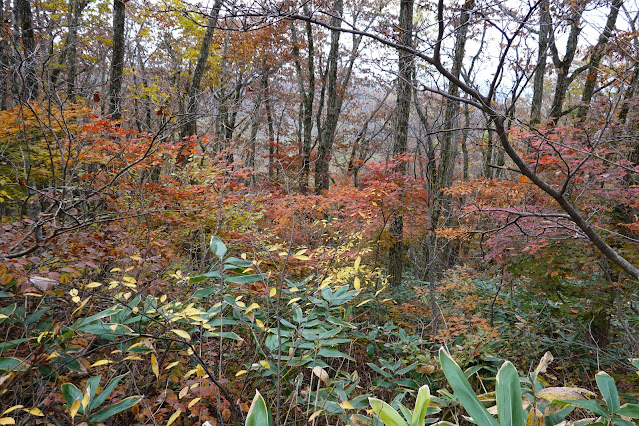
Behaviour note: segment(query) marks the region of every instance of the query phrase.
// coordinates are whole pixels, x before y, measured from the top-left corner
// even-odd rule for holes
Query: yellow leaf
[[[256,325],[262,330],[266,329],[264,324],[261,320],[257,319],[256,320]]]
[[[199,397],[197,397],[190,401],[190,402],[187,407],[190,409],[193,406],[202,399]]]
[[[108,364],[112,363],[113,361],[105,359],[95,362],[89,367],[92,368]]]
[[[186,331],[178,329],[172,329],[171,331],[178,336],[188,341],[192,340],[191,339],[190,335]]]
[[[304,255],[302,254],[306,253],[307,249],[303,249],[296,252],[295,256],[297,257],[298,256]]]
[[[69,411],[70,415],[72,418],[72,419],[76,416],[81,405],[81,401],[79,400],[75,400],[72,405]]]
[[[167,296],[166,295],[162,295],[160,298],[160,302],[163,303],[167,300]]]
[[[16,424],[15,419],[8,417],[2,417],[4,418],[0,418],[0,425],[14,425]]]
[[[24,407],[23,405],[16,405],[14,406],[9,408],[5,410],[2,414],[3,415],[5,415],[11,412]]]
[[[181,414],[182,413],[181,410],[178,409],[169,419],[167,423],[167,426],[170,426]]]
[[[60,357],[61,355],[55,351],[54,351],[46,358],[46,362],[47,361],[54,358]]]
[[[245,314],[247,314],[253,310],[260,307],[259,304],[255,303],[253,303],[245,310]]]
[[[171,363],[165,367],[165,370],[168,370],[180,364],[180,362],[178,361],[176,361]]]
[[[152,370],[155,376],[159,379],[159,367],[156,355],[152,353],[151,358],[151,364]]]
[[[271,367],[269,362],[265,360],[258,361],[262,367],[266,369],[270,369]]]
[[[128,356],[124,358],[123,357],[123,361],[143,361],[143,358],[139,356],[133,355],[129,356]]]
[[[204,369],[201,365],[202,364],[198,364],[196,367],[197,376],[200,377],[202,377],[206,375],[206,373]]]
[[[91,282],[85,287],[88,289],[96,288],[102,286],[102,284],[98,282]]]
[[[339,406],[344,409],[355,409],[349,401],[345,401],[341,403],[340,402]]]
[[[321,415],[321,414],[323,410],[321,409],[316,411],[309,417],[308,422],[309,423],[313,423],[314,420]]]
[[[197,372],[197,369],[195,368],[190,370],[184,375],[184,379],[188,379],[191,376]]]
[[[550,387],[540,390],[537,394],[537,396],[544,399],[548,401],[559,400],[581,400],[586,399],[585,396],[586,395],[596,396],[594,393],[586,389],[575,387]]]
[[[247,306],[246,305],[244,302],[237,300],[236,299],[236,303],[239,307],[243,308]]]
[[[354,266],[355,271],[356,273],[359,269],[360,264],[361,260],[361,258],[362,257],[358,256],[355,261]]]
[[[119,268],[114,268],[110,270],[110,273],[119,272],[123,271]]]
[[[353,285],[355,289],[355,290],[359,291],[361,287],[361,283],[359,277],[355,277],[354,280]]]
[[[296,303],[295,302],[300,300],[302,298],[297,297],[299,298],[294,298],[290,300],[287,304],[287,305],[291,305],[292,303]]]
[[[356,307],[358,307],[362,306],[366,304],[372,300],[374,299],[367,299],[357,305]]]
[[[299,290],[299,288],[295,286],[296,287],[293,287],[289,288],[289,291],[293,293],[298,292]]]
[[[235,377],[238,377],[243,375],[247,373],[249,371],[245,370],[242,370],[238,371],[235,375]]]
[[[136,279],[133,277],[125,275],[123,278],[123,281],[128,283],[135,284],[137,283]]]
[[[85,394],[82,399],[81,401],[81,405],[82,405],[84,411],[86,412],[86,410],[90,401],[91,395],[91,387],[89,386],[87,386]]]
[[[269,292],[269,297],[274,297],[276,295],[277,291],[277,289],[275,288],[271,288]]]
[[[179,399],[181,399],[185,397],[188,392],[190,388],[189,386],[185,386],[185,387],[181,389],[178,395]]]

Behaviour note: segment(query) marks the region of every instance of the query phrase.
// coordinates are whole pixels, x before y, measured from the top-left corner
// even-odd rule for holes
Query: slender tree
[[[125,40],[125,20],[126,8],[125,3],[121,0],[114,0],[113,7],[113,47],[110,72],[109,95],[109,102],[108,113],[113,120],[119,120],[122,116],[121,106],[122,90],[122,83],[124,64]]]
[[[321,130],[321,135],[320,142],[318,146],[318,155],[315,170],[315,187],[318,194],[329,188],[329,169],[331,152],[339,115],[341,110],[342,100],[342,94],[338,92],[338,73],[340,29],[342,21],[343,7],[343,0],[335,0],[332,12],[331,25],[333,28],[331,31],[331,41],[329,54],[327,60],[327,105],[326,118]]]
[[[578,117],[584,118],[589,110],[590,103],[594,94],[600,65],[605,53],[605,47],[615,28],[619,11],[623,4],[623,0],[614,0],[613,2],[604,28],[598,39],[597,44],[593,47],[588,66],[588,70],[584,87],[581,99],[582,104],[579,108],[577,112]]]
[[[398,156],[404,155],[407,150],[409,121],[411,105],[413,66],[413,54],[405,49],[399,50],[397,89],[397,99],[393,145],[393,155]],[[403,215],[395,214],[391,219],[389,231],[393,239],[389,252],[388,272],[390,286],[395,287],[401,284],[404,266],[403,257]],[[399,21],[400,38],[402,45],[410,49],[412,47],[413,17],[414,0],[401,0],[400,4]],[[405,161],[400,161],[396,167],[396,172],[406,173],[406,165]]]
[[[200,47],[197,63],[187,90],[186,103],[185,119],[181,134],[183,138],[197,134],[197,103],[199,99],[200,93],[201,82],[205,72],[212,40],[220,11],[222,6],[223,0],[216,0],[214,4],[210,15],[208,19],[205,34]]]

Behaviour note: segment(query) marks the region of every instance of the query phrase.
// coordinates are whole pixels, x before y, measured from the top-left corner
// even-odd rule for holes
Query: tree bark
[[[434,200],[431,217],[433,231],[439,227],[448,223],[452,215],[450,211],[452,202],[452,196],[444,194],[442,190],[451,186],[453,181],[455,162],[458,151],[458,144],[457,131],[454,130],[457,125],[460,107],[458,85],[449,81],[448,96],[445,101],[445,106],[443,128],[444,132],[440,141],[440,155],[439,162],[432,191],[432,196]],[[465,53],[466,40],[470,18],[470,14],[475,4],[474,0],[467,0],[464,4],[459,24],[455,38],[454,54],[451,72],[455,78],[459,79]],[[431,259],[428,263],[438,272],[447,266],[451,245],[447,245],[436,253],[431,254],[439,257],[439,261],[435,262]]]
[[[553,56],[553,62],[557,70],[557,80],[552,104],[550,112],[550,117],[553,121],[556,124],[563,114],[563,106],[569,85],[572,80],[571,76],[569,75],[571,66],[578,47],[578,40],[581,29],[580,23],[583,11],[583,6],[573,12],[571,30],[566,45],[566,53],[563,59],[560,60],[554,38],[551,31],[551,48]]]
[[[300,61],[299,49],[295,27],[293,22],[291,22],[291,28],[293,47],[292,51],[298,78],[298,87],[301,99],[301,109],[300,114],[302,131],[301,162],[301,166],[299,184],[301,194],[307,194],[308,190],[310,170],[310,162],[312,146],[311,140],[312,136],[313,105],[315,94],[315,79],[314,48],[312,27],[310,22],[306,22],[306,31],[308,47],[307,69],[308,75],[308,91],[304,86],[304,79]]]
[[[318,195],[323,190],[329,189],[330,165],[330,159],[339,115],[341,110],[343,95],[338,92],[337,73],[339,54],[339,41],[340,39],[343,8],[343,0],[335,0],[332,13],[331,24],[335,29],[331,30],[331,42],[329,54],[327,61],[327,108],[325,121],[321,130],[322,134],[318,148],[318,155],[315,170],[315,191]]]
[[[124,41],[125,31],[125,19],[126,7],[122,0],[114,0],[113,7],[113,48],[110,72],[109,95],[109,106],[108,113],[114,121],[122,118],[121,103],[121,96],[124,61],[125,39]]]
[[[549,7],[550,8],[549,0],[542,0],[539,10],[540,10],[539,36],[538,49],[537,64],[534,75],[533,86],[533,94],[531,106],[530,121],[531,127],[540,123],[542,106],[544,91],[544,77],[546,69],[546,59],[548,51],[549,36],[552,29],[552,24]]]
[[[68,0],[68,7],[67,18],[68,24],[66,61],[67,65],[67,96],[70,102],[75,102],[77,93],[76,92],[76,74],[77,52],[77,31],[81,14],[88,3],[86,0]]]
[[[32,13],[29,0],[16,0],[14,9],[19,19],[20,31],[24,55],[23,62],[25,71],[24,76],[24,83],[22,93],[22,99],[29,101],[37,98],[39,94],[38,89],[38,81],[35,66],[36,68],[35,47],[36,47]]]
[[[216,0],[213,6],[210,16],[207,22],[207,26],[203,40],[200,49],[195,69],[187,91],[187,95],[185,116],[185,122],[183,126],[181,134],[182,138],[189,137],[197,134],[197,103],[199,99],[201,82],[205,72],[212,40],[223,0]]]
[[[270,179],[274,179],[275,175],[274,164],[275,148],[276,140],[275,142],[274,122],[272,112],[270,93],[268,74],[264,76],[262,83],[264,91],[264,103],[267,121],[268,137],[268,174]]]
[[[577,116],[582,119],[587,115],[593,95],[595,91],[600,63],[604,56],[605,46],[615,28],[619,11],[623,4],[623,0],[614,0],[609,13],[605,27],[600,35],[597,43],[593,49],[588,66],[588,71],[581,99],[582,104],[577,111]]]
[[[399,68],[398,79],[396,115],[393,146],[393,156],[404,155],[407,149],[409,118],[410,114],[412,91],[413,63],[413,55],[405,50],[400,50],[398,64]],[[397,214],[392,217],[389,229],[393,243],[389,249],[389,260],[388,267],[389,283],[392,288],[401,285],[404,265],[403,258],[403,219],[402,215]],[[413,16],[414,0],[400,0],[399,27],[401,34],[401,44],[412,48]],[[400,161],[396,167],[396,172],[405,173],[406,165],[404,161]]]

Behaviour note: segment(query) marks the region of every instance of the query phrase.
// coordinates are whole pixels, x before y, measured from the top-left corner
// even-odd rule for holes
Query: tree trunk
[[[458,100],[452,99],[459,97],[459,87],[451,81],[447,92],[450,97],[446,98],[445,105],[443,128],[444,132],[440,142],[440,157],[432,193],[434,200],[431,218],[433,230],[449,222],[452,215],[450,211],[452,202],[452,196],[444,194],[441,190],[451,186],[453,181],[455,162],[458,150],[458,139],[456,135],[457,118],[459,114],[460,104]],[[455,47],[451,73],[455,78],[459,78],[465,54],[465,49],[471,10],[474,8],[474,0],[467,0],[464,4],[455,39]],[[439,257],[439,262],[430,260],[429,264],[439,272],[447,265],[450,252],[451,245],[447,245],[438,252],[432,254]]]
[[[588,71],[581,99],[582,104],[576,113],[579,118],[584,118],[587,114],[594,93],[598,75],[599,67],[604,55],[605,47],[615,27],[619,11],[623,4],[623,0],[614,0],[609,13],[605,27],[600,35],[597,43],[593,49],[588,66]]]
[[[631,108],[631,104],[635,95],[639,90],[639,67],[636,67],[629,82],[625,92],[622,106],[620,110],[618,118],[621,123],[625,123],[629,112]]]
[[[330,166],[330,161],[332,148],[339,115],[341,110],[343,95],[338,93],[337,80],[337,73],[339,54],[339,42],[341,31],[338,29],[341,28],[343,8],[343,0],[335,0],[332,13],[331,24],[335,29],[331,30],[331,45],[327,62],[327,96],[328,94],[326,117],[325,121],[321,130],[322,134],[318,148],[318,156],[315,169],[315,190],[316,194],[320,194],[322,190],[329,190]]]
[[[550,9],[549,0],[543,0],[540,5],[540,13],[539,34],[538,51],[537,64],[534,75],[533,86],[533,94],[531,106],[530,123],[533,127],[541,122],[541,113],[544,90],[544,77],[546,69],[546,58],[548,51],[549,36],[552,29],[552,23],[550,15]]]
[[[413,55],[403,50],[399,50],[399,68],[398,79],[396,115],[393,146],[393,156],[404,155],[407,149],[408,131],[411,103],[413,68]],[[395,287],[401,284],[403,271],[403,216],[395,215],[391,218],[390,231],[392,242],[389,252],[388,274],[391,287]],[[401,33],[401,45],[412,47],[413,15],[414,0],[400,0],[399,29]],[[406,165],[402,160],[396,167],[396,172],[405,173]]]
[[[3,25],[0,40],[0,110],[5,110],[9,108],[11,104],[11,90],[9,86],[10,80],[8,77],[11,69],[9,49],[9,41],[4,30],[4,24],[6,19],[5,10],[5,4],[4,0],[0,0],[0,22]]]
[[[306,194],[308,190],[310,170],[310,162],[312,146],[311,140],[312,136],[313,105],[315,94],[315,77],[314,54],[314,48],[312,28],[310,22],[306,22],[306,29],[308,48],[307,68],[308,76],[308,92],[304,87],[304,79],[300,63],[299,48],[294,23],[291,21],[291,28],[293,47],[293,53],[298,79],[298,87],[302,103],[301,109],[302,144],[300,153],[302,162],[301,167],[299,185],[301,193]]]
[[[274,171],[275,141],[274,122],[272,112],[269,84],[268,74],[264,76],[262,83],[263,84],[265,109],[267,121],[268,137],[268,174],[270,179],[274,179],[275,175]]]
[[[25,70],[23,90],[21,95],[24,100],[29,101],[37,98],[39,94],[38,91],[38,81],[35,68],[36,64],[35,51],[35,38],[33,24],[33,19],[29,0],[16,0],[15,5],[15,11],[19,20],[21,38],[24,55],[23,61]]]
[[[181,134],[182,138],[189,137],[197,134],[197,103],[199,99],[201,82],[206,68],[211,44],[223,0],[216,0],[211,11],[211,15],[208,20],[205,34],[200,49],[195,69],[190,83],[187,92],[185,119]],[[179,156],[184,157],[182,151]]]
[[[125,41],[124,39],[125,33],[125,3],[120,0],[114,0],[113,6],[114,10],[113,23],[113,47],[110,74],[109,95],[109,106],[108,113],[114,121],[122,118],[121,103],[122,77],[123,77]]]
[[[573,13],[571,29],[566,46],[566,53],[563,60],[559,58],[554,38],[551,32],[551,47],[553,55],[553,62],[557,70],[557,80],[552,104],[550,113],[550,117],[553,121],[556,124],[563,114],[563,106],[568,88],[571,81],[570,70],[578,45],[578,39],[582,28],[580,24],[583,8],[581,8]]]
[[[67,16],[68,24],[66,61],[67,65],[67,95],[70,102],[75,102],[76,98],[76,87],[75,89],[76,77],[77,47],[77,30],[81,14],[88,3],[86,0],[68,0],[68,11]]]

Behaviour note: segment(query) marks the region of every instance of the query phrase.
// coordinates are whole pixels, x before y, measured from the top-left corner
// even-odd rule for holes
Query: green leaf
[[[373,410],[374,414],[378,416],[381,421],[387,426],[408,426],[407,424],[398,412],[385,402],[375,398],[369,398],[369,402]]]
[[[265,274],[248,274],[250,275],[227,276],[225,276],[225,281],[227,282],[241,284],[245,284],[254,283],[259,281],[263,281],[265,278]]]
[[[378,366],[372,363],[367,363],[368,366],[376,372],[381,375],[385,377],[390,379],[392,376],[393,375],[384,370]]]
[[[611,419],[613,425],[620,426],[636,426],[636,424],[622,419],[620,418],[615,418]]]
[[[42,309],[41,309],[30,315],[26,318],[24,322],[26,326],[28,326],[38,321],[45,313],[51,309],[51,307],[47,307]]]
[[[431,398],[429,387],[425,385],[420,387],[418,393],[415,404],[415,407],[411,423],[411,426],[423,426],[427,413]]]
[[[249,267],[253,265],[253,262],[248,260],[244,260],[236,257],[231,257],[225,260],[225,265],[231,265],[240,268],[245,268]]]
[[[220,289],[216,286],[214,287],[204,288],[199,290],[194,293],[192,297],[195,298],[202,298],[207,297],[216,292]]]
[[[416,363],[395,371],[395,374],[398,375],[403,375],[411,371],[417,367],[417,363]]]
[[[619,410],[620,406],[620,402],[618,392],[613,378],[603,371],[596,374],[596,382],[610,412],[613,415]]]
[[[402,403],[398,404],[398,408],[400,409],[401,413],[409,424],[412,424],[412,418],[413,420],[412,414],[409,409],[404,406]]]
[[[518,374],[514,366],[507,360],[499,370],[497,377],[496,394],[499,423],[502,425],[522,426],[526,424],[526,417],[522,405],[522,397]]]
[[[269,426],[272,422],[272,420],[268,408],[264,399],[260,393],[256,389],[256,394],[253,400],[250,408],[247,415],[245,426]]]
[[[4,352],[29,340],[31,340],[31,338],[20,338],[22,339],[17,339],[4,342],[0,342],[0,354],[4,353]]]
[[[571,405],[583,408],[588,410],[594,414],[599,416],[608,417],[609,415],[596,401],[590,400],[558,400],[555,402],[565,405]]]
[[[90,420],[92,423],[96,423],[101,422],[119,413],[129,409],[138,403],[142,398],[142,396],[131,396],[102,410],[91,416]]]
[[[499,426],[496,420],[491,416],[475,394],[461,369],[442,347],[439,352],[441,365],[448,382],[453,389],[455,398],[459,401],[473,419],[476,424],[483,426]]]
[[[0,359],[0,371],[10,371],[20,369],[24,369],[26,368],[20,359],[8,357],[3,357],[1,358]]]
[[[90,411],[91,411],[100,407],[113,391],[119,382],[126,374],[115,377],[109,383],[96,398],[92,398],[89,407]]]
[[[548,414],[544,415],[544,420],[545,426],[554,426],[563,422],[568,415],[576,408],[572,406],[569,406],[557,412],[552,414]],[[550,411],[547,408],[546,411]]]
[[[617,413],[620,417],[621,416],[632,418],[639,418],[639,404],[625,404],[624,406],[620,407]]]
[[[331,358],[345,358],[352,361],[355,361],[355,359],[348,355],[336,349],[328,348],[321,348],[318,352],[318,356],[322,357]]]
[[[70,383],[64,383],[61,387],[63,397],[68,408],[70,409],[74,401],[82,399],[83,395],[81,391],[74,385]],[[79,409],[82,410],[82,408]]]
[[[90,391],[89,408],[91,405],[91,403],[94,399],[101,380],[101,375],[97,375],[88,379],[86,383],[86,387],[90,389]]]
[[[221,260],[223,259],[227,251],[227,247],[225,245],[221,240],[214,236],[212,236],[210,242],[210,248],[213,253]]]
[[[133,332],[134,331],[130,328],[121,324],[109,323],[96,322],[96,323],[85,325],[79,328],[78,332],[104,336],[105,334],[118,335],[125,335]]]

